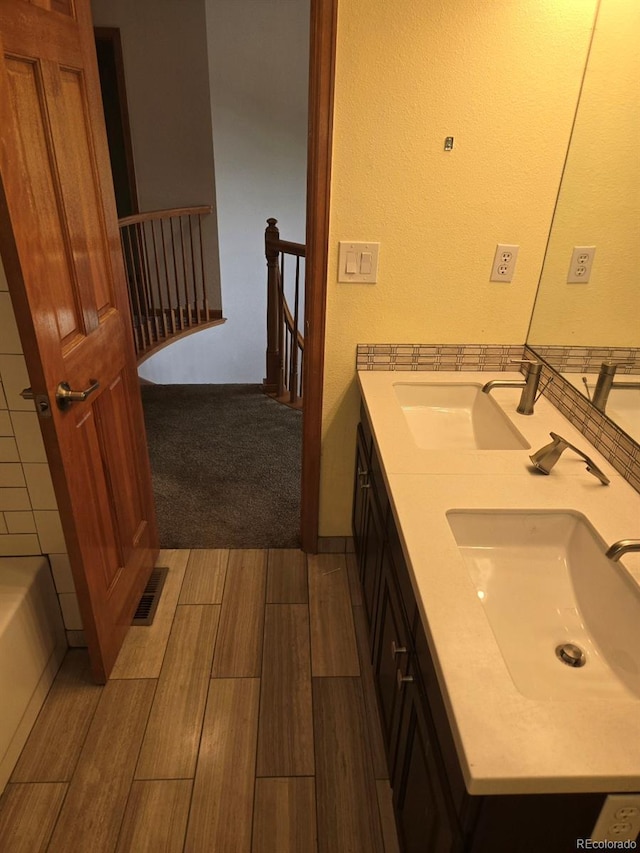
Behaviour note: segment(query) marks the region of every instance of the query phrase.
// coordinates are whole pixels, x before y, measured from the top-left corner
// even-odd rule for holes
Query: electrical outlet
[[[515,245],[498,244],[496,248],[490,279],[491,281],[510,282],[512,281],[518,254],[519,246]]]
[[[584,284],[588,283],[590,278],[596,247],[592,246],[584,247],[574,247],[571,258],[570,266],[567,278],[567,283],[580,283]]]
[[[591,836],[591,841],[635,841],[640,833],[640,794],[618,794],[607,796]]]

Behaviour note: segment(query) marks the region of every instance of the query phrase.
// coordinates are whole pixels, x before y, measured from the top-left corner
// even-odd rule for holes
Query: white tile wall
[[[71,593],[75,592],[75,588],[67,553],[61,553],[59,554],[49,554],[49,559],[52,569],[55,585],[58,593]]]
[[[47,460],[37,413],[33,411],[14,411],[9,414],[21,462],[26,463],[46,463]]]
[[[12,511],[3,513],[8,533],[36,533],[37,529],[33,512],[27,511]]]
[[[58,593],[64,623],[66,630],[82,630],[82,622],[79,611],[77,599],[75,593]]]
[[[2,349],[4,353],[9,353],[22,354],[22,348],[9,293],[3,290],[0,294],[0,339],[2,342]]]
[[[57,510],[57,504],[50,474],[48,463],[24,463],[22,467],[31,503],[32,509],[47,510]]]
[[[35,519],[38,538],[40,542],[42,553],[59,553],[64,551],[66,547],[59,514],[57,510],[34,510],[33,514]]]
[[[78,632],[82,627],[63,534],[38,419],[33,402],[22,398],[19,393],[30,384],[2,263],[0,258],[0,556],[19,556],[45,553],[49,558],[66,629]]]

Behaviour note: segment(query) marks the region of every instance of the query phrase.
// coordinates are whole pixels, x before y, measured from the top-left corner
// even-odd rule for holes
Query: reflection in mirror
[[[613,384],[606,394],[600,389],[600,408],[636,441],[640,442],[640,386],[640,355],[640,4],[635,0],[601,0],[569,149],[527,341],[528,345],[570,380],[582,392],[593,398],[604,361],[618,364]],[[580,268],[577,275],[569,276],[571,266],[584,266],[573,255],[575,247],[595,247],[591,273],[588,282]]]

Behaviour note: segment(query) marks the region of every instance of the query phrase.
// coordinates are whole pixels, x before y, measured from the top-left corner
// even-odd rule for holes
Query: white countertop
[[[543,700],[526,697],[515,686],[446,519],[449,509],[572,509],[584,514],[607,544],[626,538],[640,538],[640,496],[565,418],[543,397],[537,402],[533,416],[520,416],[515,410],[521,394],[518,389],[495,389],[492,394],[531,446],[531,450],[489,451],[420,450],[415,446],[393,389],[395,382],[470,382],[482,385],[493,378],[522,380],[521,373],[454,373],[362,372],[358,374],[363,400],[369,416],[423,624],[430,644],[468,792],[472,794],[640,791],[640,699]],[[528,455],[550,441],[549,431],[554,430],[588,454],[612,481],[607,487],[586,471],[584,461],[567,449],[548,477],[533,470]],[[628,554],[619,562],[640,582],[640,554]]]

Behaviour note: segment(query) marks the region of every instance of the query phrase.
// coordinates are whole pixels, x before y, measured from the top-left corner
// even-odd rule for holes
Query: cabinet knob
[[[393,660],[399,655],[407,653],[407,648],[403,646],[397,646],[395,640],[391,640],[391,655]]]
[[[403,675],[400,669],[398,667],[396,677],[398,690],[401,690],[404,684],[414,682],[414,677],[411,675]]]
[[[367,469],[363,470],[358,467],[357,475],[359,480],[360,488],[365,489],[370,488],[370,485],[368,481],[369,473]]]

